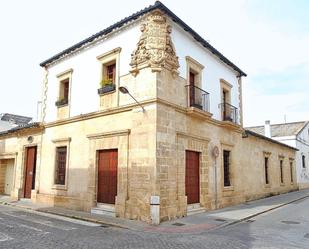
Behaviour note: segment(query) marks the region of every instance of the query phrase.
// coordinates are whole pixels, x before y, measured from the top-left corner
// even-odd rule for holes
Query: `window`
[[[302,155],[302,167],[305,168],[306,168],[305,159],[305,155]]]
[[[110,94],[116,91],[117,86],[119,86],[119,64],[121,48],[119,47],[104,53],[96,57],[98,59],[101,68],[99,78],[99,86],[98,93],[103,99],[105,94]],[[104,107],[104,101],[100,99],[101,105],[102,107],[102,103]],[[109,103],[109,101],[106,102]]]
[[[291,183],[293,183],[293,162],[290,162],[290,171]]]
[[[220,79],[221,89],[221,100],[220,107],[222,116],[222,120],[227,121],[236,122],[236,107],[233,107],[231,104],[231,95],[232,85],[223,79]]]
[[[224,184],[225,188],[227,186],[231,186],[230,177],[230,151],[224,150],[223,151],[223,163],[224,179]]]
[[[265,175],[265,184],[269,184],[269,180],[268,167],[268,157],[265,157],[264,165]]]
[[[56,76],[58,78],[59,86],[58,97],[56,102],[55,103],[56,106],[59,107],[65,106],[69,104],[70,100],[70,90],[71,80],[73,69],[69,69],[61,73]],[[67,112],[62,118],[66,118],[69,116]]]
[[[103,75],[102,80],[103,78],[103,84],[115,84],[116,74],[116,62],[115,60],[111,62],[103,65]]]
[[[68,104],[69,96],[69,78],[66,79],[60,82],[60,90],[59,99],[58,101],[62,103],[59,105],[63,105]]]
[[[284,182],[283,175],[283,160],[280,160],[280,181],[283,185]]]
[[[58,185],[65,185],[66,171],[67,153],[67,147],[65,146],[61,146],[63,147],[56,147],[56,159],[55,178],[55,184]]]

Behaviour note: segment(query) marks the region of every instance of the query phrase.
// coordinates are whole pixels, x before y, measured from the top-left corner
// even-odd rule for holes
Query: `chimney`
[[[264,129],[265,133],[265,136],[271,138],[271,131],[270,120],[266,120],[265,123]]]

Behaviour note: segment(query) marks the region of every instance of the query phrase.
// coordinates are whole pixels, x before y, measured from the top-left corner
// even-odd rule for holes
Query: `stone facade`
[[[38,203],[46,203],[71,209],[88,211],[97,206],[98,164],[98,151],[108,149],[118,149],[118,159],[117,192],[114,208],[117,217],[142,220],[151,223],[151,197],[159,197],[160,221],[186,216],[188,209],[185,178],[186,167],[185,150],[199,152],[200,196],[199,207],[208,210],[219,208],[275,194],[296,190],[297,185],[289,180],[289,162],[295,159],[295,149],[262,138],[246,134],[239,121],[223,121],[213,118],[213,114],[189,105],[189,93],[186,87],[188,80],[179,75],[177,71],[179,64],[171,37],[172,29],[166,15],[159,11],[154,11],[147,15],[141,29],[142,35],[131,58],[132,73],[120,75],[117,87],[123,85],[128,87],[132,96],[139,100],[145,111],[127,95],[121,94],[118,90],[99,97],[99,110],[77,116],[59,115],[53,122],[45,122],[49,75],[47,66],[44,82],[42,114],[44,127],[24,130],[0,137],[0,159],[8,156],[16,161],[14,190],[11,196],[16,199],[23,197],[25,162],[25,149],[29,146],[37,145],[37,161],[35,187],[32,191],[31,199]],[[66,180],[64,185],[55,185],[56,147],[67,146]],[[223,187],[223,161],[222,152],[227,149],[231,152],[230,170],[231,186]],[[266,185],[263,164],[266,152],[268,156],[270,168],[270,183]],[[284,184],[280,183],[278,172],[279,157],[283,160]],[[213,147],[219,148],[219,157],[213,158]],[[241,107],[241,90],[236,99]],[[241,89],[241,80],[237,81]],[[74,75],[71,82],[74,84]]]

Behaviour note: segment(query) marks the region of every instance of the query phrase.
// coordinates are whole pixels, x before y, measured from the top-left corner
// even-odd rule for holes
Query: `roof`
[[[55,61],[68,55],[99,38],[106,35],[110,33],[115,29],[117,29],[121,27],[127,23],[133,21],[146,14],[156,9],[158,9],[162,11],[168,16],[176,23],[180,25],[184,30],[192,35],[194,39],[216,56],[222,61],[240,74],[240,76],[248,76],[244,72],[229,60],[222,54],[216,49],[212,46],[204,39],[177,16],[169,9],[163,4],[159,1],[156,1],[155,4],[145,8],[125,18],[103,30],[93,35],[70,47],[57,54],[39,64],[44,67]]]
[[[24,129],[33,128],[40,127],[40,123],[38,122],[32,122],[34,123],[25,124],[14,127],[11,129],[4,131],[0,132],[0,136],[13,133]]]
[[[15,126],[10,122],[0,120],[0,132],[1,132],[9,130]]]
[[[298,121],[300,122],[295,122],[279,124],[271,124],[271,136],[273,137],[277,137],[290,136],[297,135],[308,123],[308,121]],[[248,127],[245,129],[252,131],[261,135],[264,135],[265,133],[265,126],[256,126],[252,127]]]
[[[245,132],[246,135],[251,135],[270,142],[286,147],[290,149],[292,149],[298,151],[298,149],[294,147],[288,145],[280,142],[276,140],[272,139],[260,134],[254,132],[250,130],[246,129]]]
[[[6,113],[0,115],[0,120],[10,122],[14,124],[21,125],[29,123],[32,119],[33,118],[29,117],[18,115]]]

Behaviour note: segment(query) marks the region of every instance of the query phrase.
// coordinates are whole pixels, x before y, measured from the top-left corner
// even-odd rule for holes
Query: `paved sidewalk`
[[[49,213],[63,216],[113,226],[124,228],[137,231],[165,233],[195,233],[218,228],[236,223],[241,221],[250,219],[255,216],[303,199],[309,197],[309,189],[308,189],[275,196],[254,201],[249,202],[235,206],[217,210],[202,213],[189,216],[175,220],[161,223],[159,226],[155,226],[149,225],[143,222],[107,216],[91,214],[86,212],[78,211],[55,207],[33,204],[30,200],[10,201],[10,198],[6,196],[0,196],[0,204],[14,206],[20,208],[33,210],[41,212]]]
[[[214,229],[234,224],[241,221],[248,220],[256,216],[264,213],[281,207],[291,203],[296,202],[309,197],[309,189],[307,189],[274,196],[266,198],[248,202],[238,205],[221,209],[188,216],[173,221],[163,222],[160,226],[156,227],[148,228],[148,230],[170,232],[196,232],[201,230],[205,230]]]

